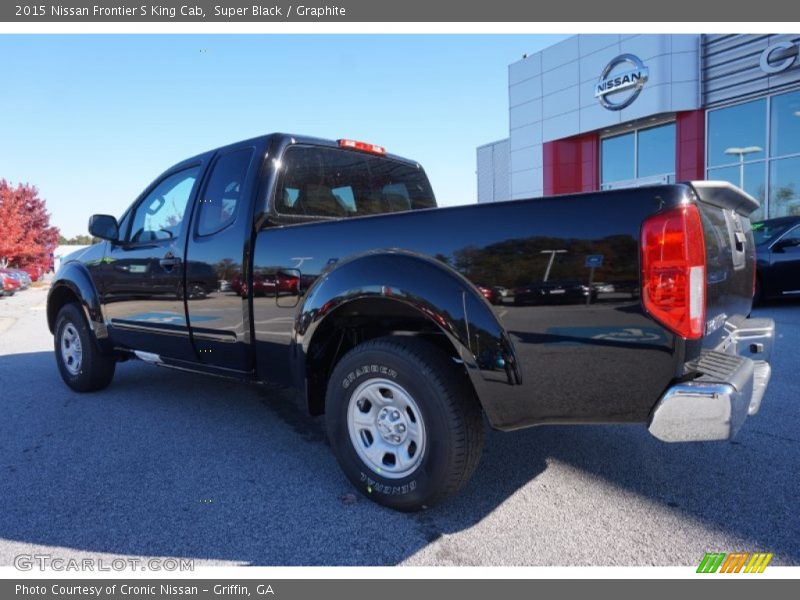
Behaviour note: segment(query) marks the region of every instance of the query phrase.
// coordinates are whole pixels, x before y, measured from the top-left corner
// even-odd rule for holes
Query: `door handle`
[[[171,269],[180,262],[180,259],[176,257],[169,251],[163,258],[159,260],[159,264],[166,269]]]

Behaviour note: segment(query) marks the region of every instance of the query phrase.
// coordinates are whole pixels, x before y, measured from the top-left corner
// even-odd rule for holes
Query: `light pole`
[[[568,251],[565,249],[560,249],[556,250],[543,250],[539,252],[542,254],[548,254],[550,255],[547,267],[544,275],[543,282],[549,281],[548,280],[551,270],[556,254],[565,253]]]
[[[739,155],[739,185],[740,189],[744,189],[744,158],[747,154],[760,152],[764,149],[758,146],[750,146],[746,147],[730,147],[725,149],[724,153],[730,155]]]

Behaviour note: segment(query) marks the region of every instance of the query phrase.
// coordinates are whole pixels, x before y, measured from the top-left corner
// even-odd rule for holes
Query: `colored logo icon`
[[[773,557],[773,553],[706,553],[699,565],[696,572],[701,573],[763,573],[766,568]]]

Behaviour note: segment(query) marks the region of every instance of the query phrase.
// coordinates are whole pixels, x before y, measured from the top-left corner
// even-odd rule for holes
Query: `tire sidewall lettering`
[[[417,487],[417,483],[416,479],[404,483],[400,485],[389,484],[376,480],[373,476],[361,471],[360,475],[362,483],[369,493],[378,493],[391,496],[398,495],[403,495],[414,492]]]
[[[366,364],[351,371],[342,379],[342,388],[346,390],[358,379],[366,375],[377,375],[389,377],[396,380],[398,375],[397,371],[384,365],[374,364]]]

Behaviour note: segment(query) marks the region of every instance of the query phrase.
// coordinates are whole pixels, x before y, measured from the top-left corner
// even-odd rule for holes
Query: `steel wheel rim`
[[[417,403],[407,391],[396,383],[385,379],[371,379],[359,385],[350,396],[347,418],[350,440],[359,457],[369,467],[380,476],[391,479],[398,479],[409,476],[419,467],[425,452],[426,435],[424,422]]]
[[[82,358],[82,348],[80,339],[76,327],[71,323],[67,323],[62,331],[60,343],[61,354],[63,363],[68,372],[73,375],[79,374],[81,368]]]

